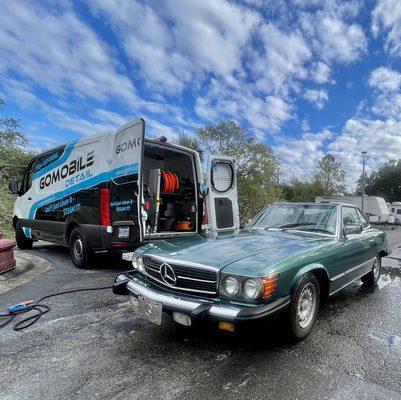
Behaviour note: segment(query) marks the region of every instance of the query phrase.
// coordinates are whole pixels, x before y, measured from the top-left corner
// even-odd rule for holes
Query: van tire
[[[69,240],[69,248],[70,254],[72,261],[76,267],[81,268],[87,268],[91,266],[92,259],[93,257],[93,253],[88,244],[87,238],[83,230],[78,227],[73,229],[70,235]]]
[[[15,227],[15,236],[17,245],[19,249],[24,250],[28,249],[32,249],[33,244],[33,240],[25,236],[22,225],[20,221],[18,221]]]

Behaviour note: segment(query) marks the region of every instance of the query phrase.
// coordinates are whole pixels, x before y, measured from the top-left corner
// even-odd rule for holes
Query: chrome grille
[[[148,278],[172,289],[195,293],[200,293],[204,295],[217,295],[217,271],[212,268],[187,265],[179,265],[172,262],[153,258],[148,256],[144,256],[143,259],[146,274]],[[167,263],[173,270],[177,279],[176,284],[172,285],[167,284],[163,279],[160,272],[160,268],[163,263]]]

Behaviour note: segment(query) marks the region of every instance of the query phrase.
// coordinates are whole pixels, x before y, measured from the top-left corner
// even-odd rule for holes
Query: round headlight
[[[252,279],[246,279],[243,284],[243,292],[245,297],[249,299],[256,299],[260,297],[261,293],[261,286],[259,282],[255,279],[250,278]]]
[[[231,296],[235,296],[239,293],[240,287],[238,280],[234,277],[232,276],[228,276],[224,281],[224,289],[227,295]]]

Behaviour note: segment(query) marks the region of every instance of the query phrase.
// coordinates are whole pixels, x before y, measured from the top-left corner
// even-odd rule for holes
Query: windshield
[[[267,229],[274,228],[286,230],[297,230],[329,234],[335,235],[337,222],[337,207],[328,205],[289,204],[273,204],[266,209],[253,224],[250,228],[263,229]]]

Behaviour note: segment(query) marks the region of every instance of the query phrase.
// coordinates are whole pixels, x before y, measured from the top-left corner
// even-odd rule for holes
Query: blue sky
[[[272,147],[280,159],[284,178],[310,178],[318,160],[329,151],[342,162],[347,172],[349,187],[353,186],[361,171],[360,151],[368,150],[368,172],[390,159],[401,157],[401,3],[397,0],[362,1],[252,0],[243,1],[203,0],[136,1],[132,0],[46,1],[3,1],[0,17],[0,96],[5,98],[8,107],[2,114],[19,118],[35,149],[48,148],[82,136],[116,128],[128,120],[140,116],[147,120],[149,136],[165,135],[171,137],[182,131],[191,134],[200,126],[224,119],[234,119]]]

